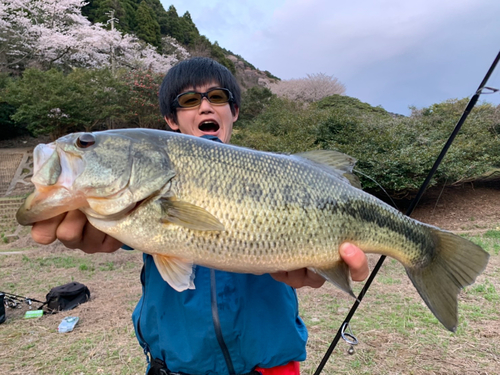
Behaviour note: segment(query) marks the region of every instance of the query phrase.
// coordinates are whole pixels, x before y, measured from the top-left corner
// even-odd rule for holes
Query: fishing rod
[[[410,216],[415,208],[448,150],[469,114],[476,104],[483,90],[487,89],[494,93],[499,90],[486,86],[486,84],[497,65],[500,59],[500,50],[475,93],[470,100],[457,124],[430,171],[415,197],[411,202],[409,207],[404,215]],[[345,330],[349,327],[349,323],[356,311],[374,279],[386,259],[386,255],[382,255],[374,268],[341,326],[322,360],[314,374],[319,375],[323,369],[341,337],[350,345],[349,354],[354,353],[353,348],[358,342],[353,333],[346,333]]]
[[[18,305],[24,302],[30,306],[31,309],[32,302],[43,303],[45,303],[36,299],[22,296],[6,292],[0,291],[0,294],[4,294],[4,302],[7,307],[14,308],[18,307]]]

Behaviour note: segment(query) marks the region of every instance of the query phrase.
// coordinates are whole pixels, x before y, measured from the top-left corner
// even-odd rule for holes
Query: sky
[[[335,77],[346,86],[346,94],[375,106],[380,106],[391,112],[407,115],[411,112],[410,107],[423,108],[449,99],[472,97],[500,50],[500,0],[242,0],[194,0],[160,0],[166,9],[173,4],[181,17],[188,10],[201,35],[244,58],[260,70],[265,70],[282,79],[304,78],[309,74],[324,73]],[[486,85],[500,89],[500,63]],[[480,101],[500,105],[500,94],[481,95]]]

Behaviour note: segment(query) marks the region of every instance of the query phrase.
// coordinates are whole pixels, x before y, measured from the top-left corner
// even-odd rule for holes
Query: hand
[[[107,253],[114,252],[122,246],[122,243],[117,240],[98,230],[89,223],[85,215],[80,210],[75,210],[57,216],[47,220],[35,223],[32,228],[31,235],[35,242],[42,244],[49,244],[58,239],[67,247],[73,249],[77,248],[82,250],[87,253],[92,253],[103,252]]]
[[[342,258],[349,267],[351,277],[353,281],[363,281],[368,276],[369,272],[368,262],[365,254],[359,248],[352,244],[348,243],[344,243],[340,247],[339,251]],[[286,271],[270,274],[275,280],[283,282],[292,287],[297,288],[308,286],[315,288],[319,288],[324,284],[325,280],[323,277],[306,268],[296,270],[287,272]]]
[[[295,270],[291,271],[282,271],[275,273],[269,274],[276,280],[282,282],[294,288],[300,288],[305,286],[309,286],[314,288],[318,288],[322,286],[326,281],[323,277],[318,274],[307,268],[303,268]]]

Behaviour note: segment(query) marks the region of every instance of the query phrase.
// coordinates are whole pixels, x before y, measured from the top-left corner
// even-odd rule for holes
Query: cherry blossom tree
[[[292,100],[307,102],[312,102],[317,101],[325,97],[337,94],[344,94],[346,89],[344,85],[335,78],[324,73],[320,73],[316,74],[308,74],[306,78],[285,80],[270,84],[269,89],[275,94],[280,97],[286,97]]]
[[[47,69],[56,66],[71,69],[76,67],[95,68],[110,66],[113,60],[120,66],[135,69],[147,69],[157,72],[165,73],[180,57],[188,54],[177,44],[175,52],[170,55],[161,55],[151,46],[138,40],[135,36],[122,33],[116,29],[108,30],[101,24],[91,24],[89,20],[81,14],[81,9],[86,3],[80,0],[2,0],[0,7],[0,70],[20,70],[32,66]]]

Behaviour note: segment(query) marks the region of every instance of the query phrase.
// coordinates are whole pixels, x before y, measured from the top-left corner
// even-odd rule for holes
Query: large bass
[[[36,188],[16,214],[19,224],[28,225],[74,209],[83,211],[92,225],[135,249],[151,254],[163,278],[178,291],[194,288],[193,265],[197,264],[227,271],[260,274],[308,267],[352,295],[348,269],[337,252],[343,242],[353,243],[366,252],[387,255],[401,262],[425,303],[447,329],[454,331],[457,325],[457,296],[461,288],[471,284],[486,267],[489,255],[480,247],[461,237],[406,217],[383,202],[353,186],[351,173],[355,160],[345,155],[330,151],[315,151],[294,155],[281,155],[251,150],[175,133],[156,130],[129,129],[67,135],[48,145],[38,145],[34,152],[34,175],[32,180]]]

